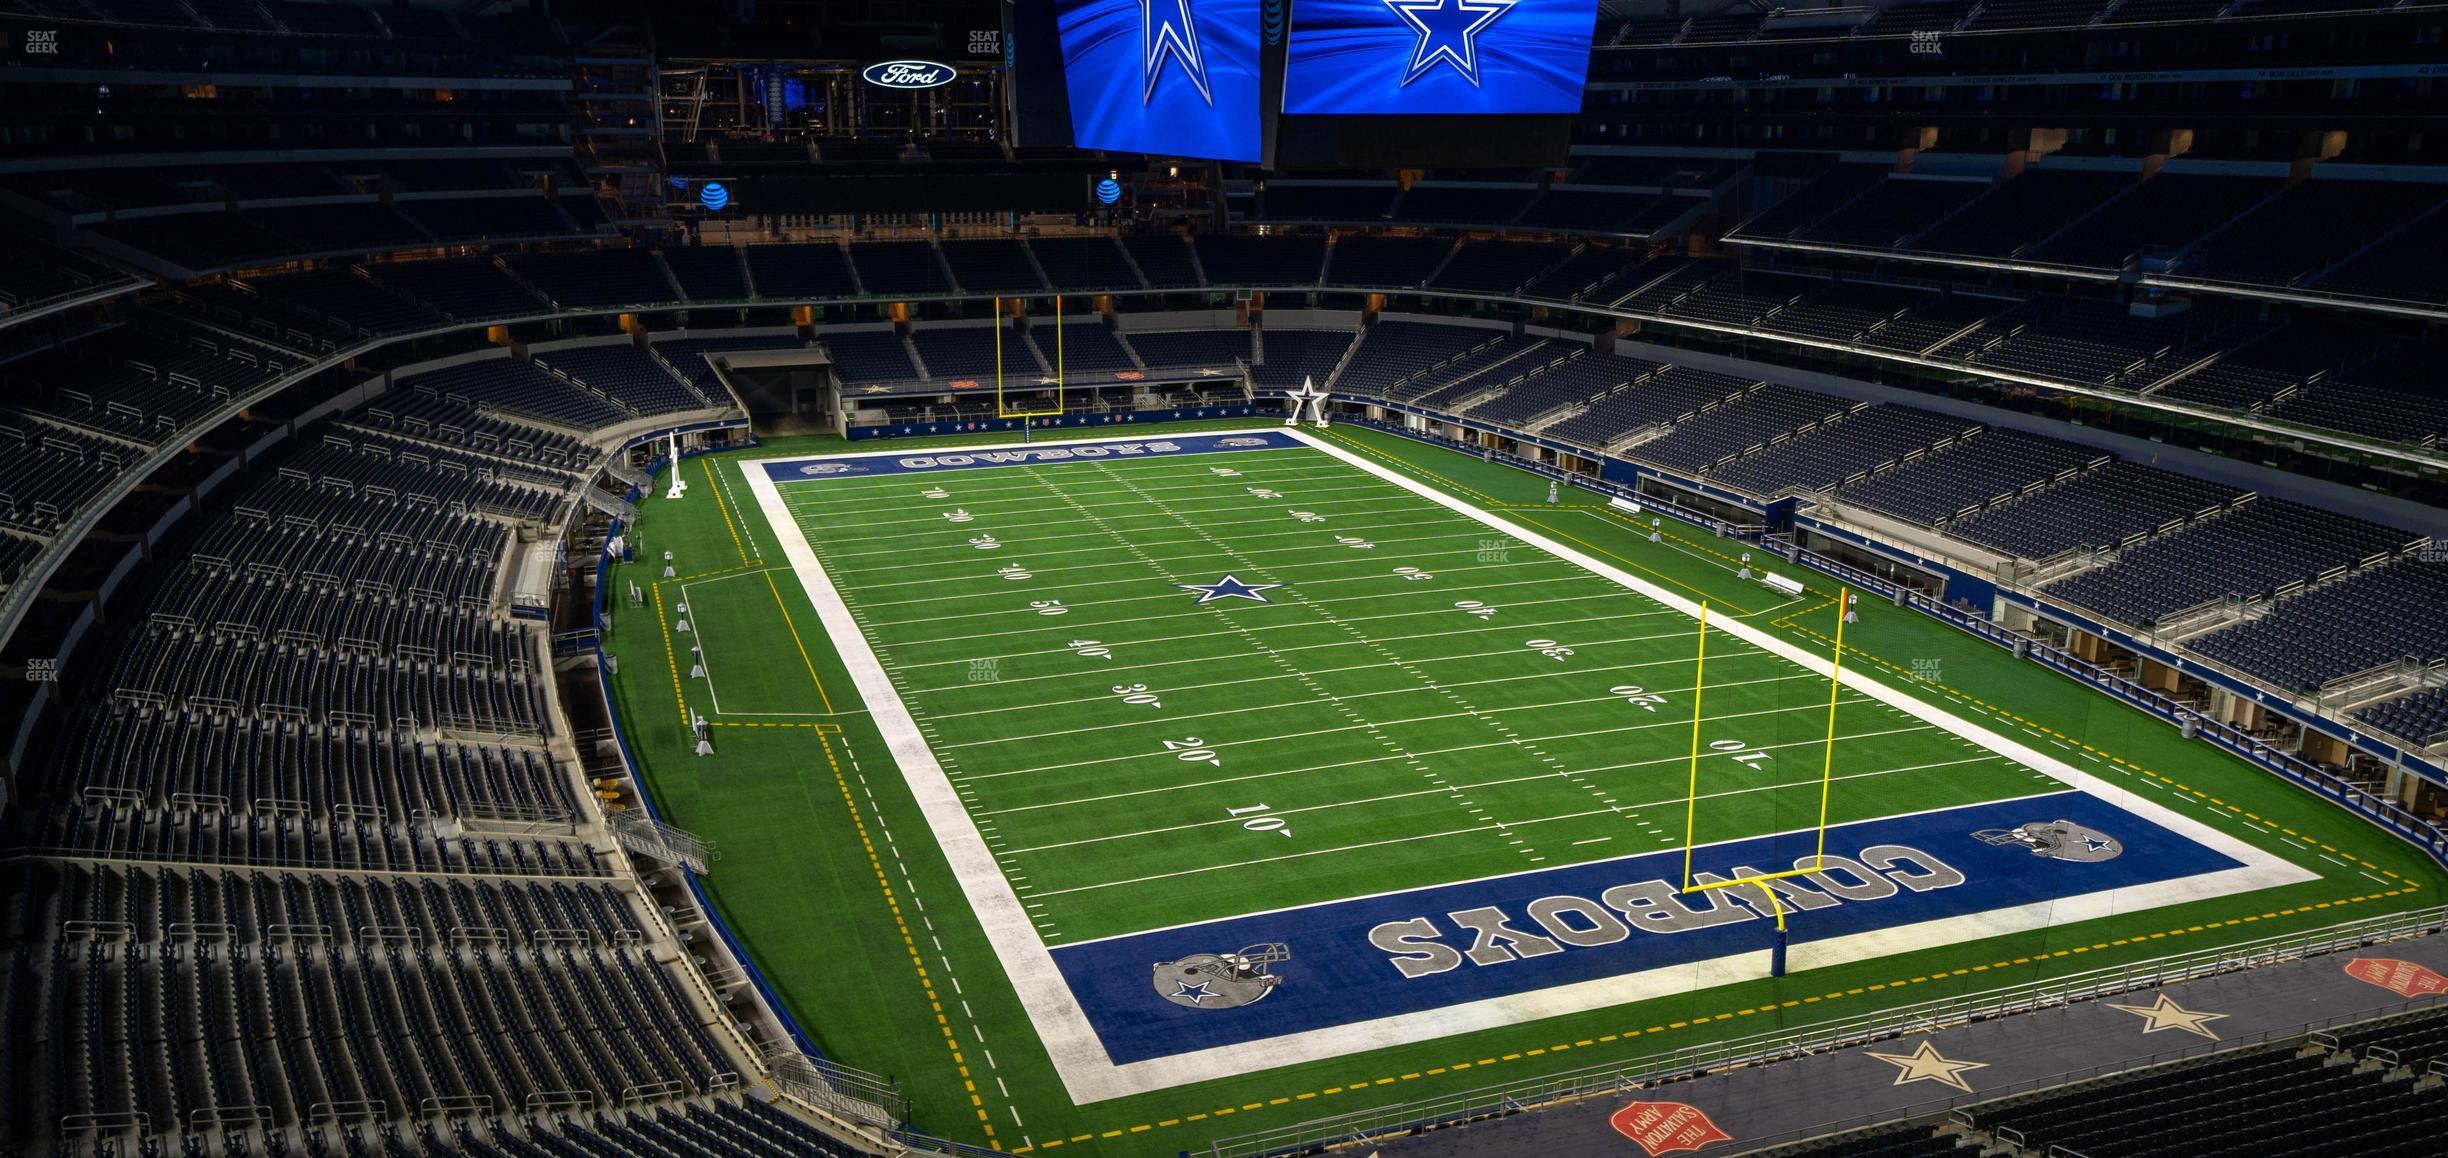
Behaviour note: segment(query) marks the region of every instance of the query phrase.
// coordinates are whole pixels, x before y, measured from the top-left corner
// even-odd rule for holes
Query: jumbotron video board
[[[1290,115],[1384,115],[1571,114],[1578,111],[1589,61],[1596,8],[1595,0],[1296,0],[1291,17],[1282,109]]]
[[[1259,48],[1260,0],[1056,0],[1056,18],[1074,140],[1078,147],[1256,162],[1262,158],[1262,116]]]
[[[1562,161],[1587,75],[1597,0],[1009,0],[1004,9],[1018,143],[1245,162],[1274,167],[1529,165]]]

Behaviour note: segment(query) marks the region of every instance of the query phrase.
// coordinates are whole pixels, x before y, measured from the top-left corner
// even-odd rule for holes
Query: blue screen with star
[[[1075,143],[1082,148],[1249,161],[1260,159],[1259,0],[1060,0],[1056,12]]]
[[[1284,113],[1306,115],[1385,114],[1572,114],[1579,110],[1595,20],[1596,0],[1294,0],[1284,83]]]

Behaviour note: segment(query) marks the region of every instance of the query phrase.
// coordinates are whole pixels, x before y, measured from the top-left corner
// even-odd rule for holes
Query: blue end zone
[[[947,449],[896,455],[874,455],[777,460],[758,463],[772,482],[779,483],[898,474],[920,474],[1003,466],[1051,464],[1078,461],[1108,461],[1298,447],[1307,445],[1276,430],[1251,433],[1197,434],[1158,439],[1126,439],[1058,445],[1009,447],[996,449]]]
[[[1288,910],[1056,948],[1050,952],[1114,1061],[1125,1063],[1769,949],[1776,939],[1769,900],[1755,887],[1680,894],[1685,853],[1673,851]],[[1796,953],[1815,941],[2236,868],[2242,863],[2086,793],[2065,792],[1830,828],[1826,874],[1781,882]],[[1289,947],[1290,959],[1268,967],[1282,982],[1253,1003],[1227,1007],[1257,987],[1226,982],[1189,990],[1183,1005],[1159,995],[1158,965],[1275,941]],[[1814,852],[1817,834],[1808,831],[1703,847],[1692,865],[1696,873],[1731,877],[1784,870]],[[2077,825],[2019,841],[2019,827],[2059,821]],[[1171,970],[1166,993],[1184,985]]]

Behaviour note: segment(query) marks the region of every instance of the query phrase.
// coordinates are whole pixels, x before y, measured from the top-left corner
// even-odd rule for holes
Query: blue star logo
[[[1177,989],[1171,996],[1177,999],[1187,999],[1195,1005],[1200,1005],[1208,998],[1221,996],[1210,991],[1209,982],[1201,982],[1194,985],[1184,982],[1177,982]]]
[[[2083,837],[2083,843],[2086,850],[2095,852],[2108,847],[2108,842],[2094,837]]]
[[[1151,99],[1167,58],[1174,60],[1205,102],[1212,106],[1213,102],[1194,19],[1190,11],[1191,0],[1139,0],[1142,20],[1143,105]]]
[[[1197,604],[1202,605],[1222,599],[1244,599],[1261,603],[1272,603],[1262,593],[1283,585],[1278,583],[1247,584],[1228,572],[1213,584],[1175,584],[1179,588],[1199,592]]]
[[[1476,52],[1476,36],[1511,9],[1518,0],[1384,0],[1388,7],[1420,36],[1401,83],[1405,87],[1428,72],[1441,61],[1449,64],[1474,87],[1480,86],[1479,62]]]

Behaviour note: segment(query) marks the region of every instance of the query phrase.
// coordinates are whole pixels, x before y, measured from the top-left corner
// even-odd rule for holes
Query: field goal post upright
[[[1770,976],[1781,977],[1785,974],[1788,930],[1783,902],[1771,882],[1818,873],[1826,868],[1826,843],[1836,732],[1836,715],[1841,689],[1841,667],[1845,619],[1852,600],[1851,591],[1840,587],[1836,601],[1837,621],[1832,653],[1819,808],[1815,831],[1815,849],[1808,866],[1713,881],[1695,881],[1692,865],[1696,842],[1696,818],[1702,722],[1701,700],[1705,682],[1707,603],[1701,603],[1694,679],[1685,859],[1682,892],[1691,893],[1751,886],[1767,899],[1775,923]]]
[[[1053,382],[1055,388],[1054,407],[1049,410],[1013,410],[1007,400],[1002,335],[1005,325],[1003,297],[994,297],[993,320],[995,359],[995,390],[998,419],[1022,419],[1025,438],[1035,419],[1064,415],[1066,372],[1063,349],[1062,294],[1054,295],[1056,351]]]

